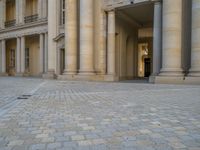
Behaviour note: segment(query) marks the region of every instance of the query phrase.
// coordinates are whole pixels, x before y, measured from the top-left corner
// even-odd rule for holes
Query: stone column
[[[66,0],[65,3],[66,8],[65,23],[65,73],[63,74],[72,74],[72,75],[77,73],[77,50],[78,44],[77,39],[78,41],[77,34],[78,30],[77,25],[77,0]]]
[[[19,23],[23,24],[24,23],[24,19],[26,11],[26,0],[20,0],[20,4],[19,7],[20,5],[19,14]]]
[[[15,1],[16,3],[16,24],[23,24],[24,23],[24,19],[26,7],[25,3],[26,5],[26,0],[17,0]]]
[[[181,59],[182,39],[182,33],[181,35],[182,29],[182,0],[164,0],[163,3],[163,42],[162,63],[162,67],[160,75],[163,76],[175,76],[175,77],[179,76],[183,76],[183,71],[181,67]]]
[[[155,2],[154,7],[154,18],[153,35],[153,71],[152,76],[155,76],[159,74],[161,67],[161,61],[162,55],[161,57],[162,51],[161,53],[162,47],[162,9],[161,2],[159,1],[157,2]]]
[[[115,75],[116,71],[115,70],[115,11],[109,11],[108,14],[108,39],[107,44],[108,42],[108,68],[107,66],[108,70],[107,71],[108,75]]]
[[[22,36],[21,39],[21,70],[22,76],[25,72],[25,36]]]
[[[196,76],[200,77],[200,0],[192,0],[192,42],[191,59],[191,66],[189,76]]]
[[[38,19],[42,19],[43,17],[43,0],[38,0]]]
[[[56,56],[57,46],[55,41],[54,43],[54,38],[57,36],[58,30],[58,12],[57,6],[58,2],[57,0],[48,0],[48,73],[43,76],[45,78],[55,78],[56,66],[56,60],[57,54]]]
[[[6,13],[6,1],[4,0],[0,0],[0,29],[4,29],[5,27]]]
[[[39,61],[40,73],[43,74],[44,72],[44,62],[43,64],[44,60],[43,62],[44,58],[44,34],[42,33],[41,32],[39,40],[40,42],[39,43],[40,45],[39,54],[40,52]]]
[[[43,4],[42,15],[43,18],[47,18],[47,0],[42,0]]]
[[[95,39],[94,45],[95,49],[95,55],[97,59],[95,63],[97,63],[96,65],[96,69],[97,73],[101,75],[105,75],[106,73],[106,43],[107,25],[107,17],[105,12],[102,8],[104,2],[102,1],[95,1],[95,22],[95,35],[94,33]]]
[[[93,54],[94,48],[93,42],[94,42],[93,30],[94,26],[93,17],[93,0],[80,0],[80,74],[93,74],[94,72],[94,58]]]
[[[2,59],[1,57],[2,62],[1,63],[2,67],[1,65],[1,72],[2,74],[6,74],[6,45],[5,40],[2,40],[1,43],[1,55]]]
[[[44,38],[44,44],[45,42],[44,47],[44,70],[46,74],[48,70],[48,35],[49,34],[45,33]]]
[[[16,56],[16,73],[19,74],[20,74],[20,56],[21,42],[20,37],[17,37],[17,43]]]

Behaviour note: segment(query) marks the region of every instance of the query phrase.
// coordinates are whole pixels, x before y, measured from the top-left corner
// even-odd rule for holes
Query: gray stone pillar
[[[77,25],[77,0],[67,0],[65,1],[66,11],[67,11],[65,17],[65,53],[65,73],[63,74],[68,74],[72,75],[77,73],[77,56],[78,58],[77,52],[78,44],[77,40],[78,40],[77,34],[78,30]]]
[[[45,42],[44,47],[44,70],[46,74],[48,70],[48,35],[49,34],[45,33],[44,38],[44,44]]]
[[[183,76],[183,71],[181,67],[181,59],[182,39],[182,33],[181,35],[182,29],[182,0],[164,0],[163,3],[163,43],[162,62],[162,67],[160,75],[163,76],[170,76],[179,77]]]
[[[4,29],[5,27],[6,13],[6,1],[4,0],[0,0],[0,29]]]
[[[100,12],[99,12],[100,17],[96,19],[100,19],[100,28],[99,35],[100,45],[98,45],[99,49],[98,58],[99,64],[98,68],[99,74],[105,75],[106,73],[106,31],[107,33],[106,28],[106,23],[107,25],[106,17],[106,13],[100,8]],[[102,3],[101,1],[101,5],[99,7],[101,7]]]
[[[108,70],[107,70],[108,75],[115,75],[116,71],[115,70],[115,11],[109,11],[108,14],[108,68],[107,66]]]
[[[161,53],[162,49],[162,6],[160,1],[156,2],[155,1],[154,8],[154,18],[153,35],[153,71],[152,76],[155,76],[159,74],[161,67],[161,61],[162,55],[161,57],[162,51]]]
[[[42,16],[44,19],[47,18],[47,0],[42,0],[43,3]]]
[[[16,24],[23,24],[24,22],[25,13],[26,5],[26,0],[16,0]]]
[[[189,76],[196,76],[200,77],[200,0],[192,0],[192,42],[191,59],[191,66]]]
[[[42,32],[39,36],[39,42],[40,40],[39,44],[40,46],[39,53],[40,53],[39,60],[40,74],[43,74],[44,72],[44,35]]]
[[[57,35],[58,31],[58,18],[57,7],[58,1],[56,0],[48,0],[48,73],[43,76],[45,78],[55,78],[56,69],[57,69],[56,63],[57,59],[56,60],[57,54],[57,46],[55,41],[54,43],[54,39]]]
[[[43,17],[43,0],[38,0],[38,19],[42,19]]]
[[[6,74],[6,45],[5,40],[2,40],[1,43],[1,72],[2,74]]]
[[[94,28],[93,13],[94,15],[93,6],[93,0],[80,0],[80,74],[94,74],[94,56],[93,58],[94,45],[93,47],[94,39],[93,32]]]
[[[21,42],[20,37],[17,37],[17,43],[16,56],[16,73],[19,74],[20,74],[20,56]]]
[[[25,72],[25,36],[22,36],[21,39],[21,73],[24,74]]]

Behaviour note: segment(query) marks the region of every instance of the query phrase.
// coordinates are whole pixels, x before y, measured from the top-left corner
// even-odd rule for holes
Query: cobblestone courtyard
[[[0,150],[43,150],[47,149],[60,150],[150,150],[200,150],[200,86],[180,85],[159,85],[136,83],[75,82],[69,81],[46,80],[34,78],[14,78],[2,77],[0,80]]]

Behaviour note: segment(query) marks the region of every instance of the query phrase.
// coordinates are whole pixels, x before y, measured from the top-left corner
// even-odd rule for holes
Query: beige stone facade
[[[149,82],[162,83],[187,83],[200,84],[200,0],[99,0],[0,0],[0,75],[21,76],[42,76],[45,78],[53,78],[65,80],[85,80],[108,81],[114,81],[134,79],[149,78]]]

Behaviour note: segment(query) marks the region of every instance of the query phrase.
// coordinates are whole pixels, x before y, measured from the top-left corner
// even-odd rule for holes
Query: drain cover
[[[23,95],[17,98],[18,99],[27,99],[33,95]]]
[[[19,97],[16,99],[29,99],[26,97]]]
[[[21,95],[24,97],[31,97],[33,95]]]

